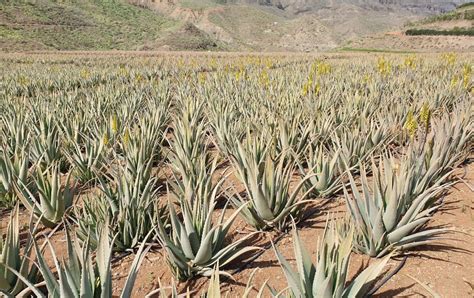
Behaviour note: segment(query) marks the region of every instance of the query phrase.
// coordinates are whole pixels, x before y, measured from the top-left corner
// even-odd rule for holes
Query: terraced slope
[[[474,3],[470,3],[459,7],[453,11],[429,17],[416,22],[410,23],[396,31],[371,35],[365,37],[348,44],[349,49],[367,49],[390,50],[415,51],[474,51]]]

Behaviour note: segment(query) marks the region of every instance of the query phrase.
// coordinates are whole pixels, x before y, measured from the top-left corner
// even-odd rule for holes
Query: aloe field
[[[184,53],[72,53],[0,54],[0,292],[7,296],[70,297],[364,297],[368,296],[465,297],[473,296],[474,268],[472,253],[474,227],[473,204],[474,95],[471,54],[332,54],[320,55]]]

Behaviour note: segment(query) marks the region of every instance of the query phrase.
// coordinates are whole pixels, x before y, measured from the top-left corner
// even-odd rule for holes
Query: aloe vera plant
[[[222,292],[222,284],[220,278],[221,273],[217,264],[209,280],[208,287],[203,292],[199,294],[199,297],[211,297],[215,298],[226,297],[230,297],[230,292]],[[174,282],[172,282],[171,286],[165,287],[160,284],[159,288],[147,294],[146,298],[150,298],[157,294],[161,297],[182,298],[187,298],[196,297],[198,291],[194,290],[186,289],[186,293],[180,294],[179,295],[179,291]],[[258,270],[254,270],[251,275],[248,281],[245,289],[241,296],[238,297],[244,298],[253,297],[260,298],[264,297],[264,291],[266,286],[266,282],[259,288],[256,295],[255,294],[251,295],[253,288],[253,283],[255,275]]]
[[[193,173],[194,164],[200,156],[205,154],[207,145],[205,136],[206,132],[205,128],[206,123],[200,119],[203,107],[203,104],[194,103],[188,102],[185,109],[180,117],[176,117],[173,122],[173,136],[170,159],[173,170],[179,175],[181,175],[187,171]]]
[[[311,176],[305,183],[305,190],[311,190],[311,195],[315,197],[328,197],[336,193],[342,189],[342,177],[338,173],[339,150],[337,151],[331,156],[324,152],[324,148],[321,146],[314,150],[310,148],[306,158],[298,161],[299,170],[302,176],[311,175]],[[305,163],[306,163],[307,170],[305,170]]]
[[[229,156],[234,150],[237,141],[241,141],[245,135],[242,123],[239,118],[240,114],[233,104],[217,101],[210,104],[210,116],[211,120],[210,124],[213,128],[213,132],[218,148],[223,152],[224,156]]]
[[[34,243],[40,272],[44,279],[47,292],[47,297],[112,297],[112,271],[111,266],[112,250],[112,246],[109,240],[109,231],[106,225],[101,232],[95,260],[92,257],[92,251],[87,240],[81,246],[77,239],[73,240],[70,235],[70,232],[66,229],[67,258],[61,262],[58,257],[52,245],[47,238],[46,241],[50,249],[58,277],[57,278],[48,265],[43,254],[36,241]],[[139,249],[132,264],[120,297],[131,297],[132,292],[136,277],[137,272],[146,253],[147,249],[144,242]],[[30,283],[22,295],[32,292],[41,297],[46,297],[35,285]]]
[[[6,151],[2,151],[4,152],[0,152],[0,207],[12,207],[15,205],[17,197],[14,188],[14,183],[21,184],[27,184],[28,173],[29,165],[29,160],[27,151],[23,151],[15,153],[11,158]]]
[[[410,162],[417,165],[417,175],[421,177],[416,183],[416,193],[418,194],[431,187],[445,183],[455,167],[456,167],[466,159],[472,151],[473,145],[472,139],[474,137],[472,117],[468,112],[456,111],[458,112],[453,119],[446,117],[437,121],[432,124],[432,133],[427,142],[421,144],[422,151],[421,154],[417,152],[418,143],[414,143],[408,154],[408,158]]]
[[[62,159],[60,136],[60,130],[53,117],[49,115],[39,118],[37,123],[34,123],[34,126],[36,137],[32,139],[31,150],[31,154],[34,161],[38,163],[44,168],[56,163],[61,165],[61,169],[64,169],[65,165]]]
[[[371,155],[384,141],[388,139],[390,135],[387,128],[381,127],[371,124],[371,126],[366,128],[346,129],[342,129],[339,135],[336,136],[333,146],[333,153],[340,151],[339,156],[340,156],[339,167],[340,175],[349,167],[352,172],[358,172],[357,166],[368,161]]]
[[[357,228],[354,234],[354,249],[358,252],[374,257],[380,257],[395,249],[404,250],[431,242],[432,237],[443,233],[447,230],[442,228],[425,229],[425,224],[431,219],[432,215],[441,205],[437,202],[439,193],[445,188],[441,186],[428,189],[419,195],[413,196],[413,179],[417,179],[416,172],[402,170],[401,174],[397,174],[391,162],[386,158],[381,160],[379,168],[373,161],[372,170],[374,175],[373,185],[371,194],[365,170],[361,171],[362,194],[358,189],[352,175],[348,173],[353,197],[352,199],[344,186],[344,192],[347,204],[353,223]]]
[[[186,200],[193,206],[193,209],[199,210],[199,204],[208,204],[214,190],[213,176],[216,171],[218,163],[218,157],[212,158],[206,143],[202,122],[198,125],[192,125],[187,119],[192,115],[188,115],[183,119],[175,121],[174,141],[171,145],[170,163],[173,173],[173,179],[169,179],[169,183],[172,191],[179,201]]]
[[[174,206],[170,202],[169,206],[171,229],[168,233],[163,222],[159,219],[157,232],[160,242],[165,249],[167,255],[167,259],[174,275],[180,280],[187,280],[197,275],[207,276],[211,276],[217,263],[221,269],[226,266],[239,257],[247,253],[260,249],[260,248],[252,246],[243,246],[244,242],[255,234],[251,233],[237,240],[228,243],[227,235],[240,210],[236,210],[227,220],[224,220],[225,207],[215,223],[213,220],[213,215],[215,207],[215,200],[218,194],[220,182],[213,190],[211,197],[200,201],[185,199],[179,199],[182,214],[182,220],[178,215]]]
[[[164,115],[163,107],[155,112],[149,112],[147,121],[141,120],[131,128],[126,128],[123,134],[121,145],[122,155],[124,159],[127,178],[130,180],[134,180],[137,175],[141,175],[144,180],[149,180],[152,174],[152,169],[160,162],[161,152],[161,146],[164,139],[165,122],[167,118]]]
[[[92,135],[91,126],[93,122],[90,114],[84,110],[80,109],[73,117],[64,117],[63,121],[59,122],[58,124],[60,128],[62,139],[67,151],[67,147],[71,145],[82,147],[86,141],[90,141]]]
[[[141,176],[142,184],[141,188],[145,186],[147,181],[151,180],[153,166],[157,159],[158,144],[154,138],[153,140],[137,137],[128,136],[128,138],[123,146],[123,152],[125,163],[125,175],[127,179],[132,181]]]
[[[73,167],[73,176],[79,181],[84,184],[96,181],[98,177],[96,176],[104,173],[107,160],[107,154],[102,141],[98,140],[86,140],[83,141],[84,145],[74,142],[70,145],[71,149],[64,152],[65,156],[68,158],[69,162]]]
[[[170,182],[173,191],[178,198],[182,198],[189,197],[190,193],[199,198],[209,198],[213,189],[212,177],[216,170],[218,163],[218,157],[212,159],[205,136],[204,123],[198,121],[197,117],[188,112],[179,119],[175,119],[174,126],[174,136],[170,151],[170,163],[173,173],[174,178]]]
[[[79,227],[78,234],[84,241],[90,235],[91,246],[95,247],[98,243],[98,232],[103,226],[108,224],[108,218],[110,218],[111,229],[109,237],[112,238],[115,234],[114,249],[120,251],[136,247],[143,241],[149,232],[155,225],[158,217],[165,217],[165,211],[156,201],[156,196],[157,190],[155,186],[156,179],[154,177],[147,180],[143,180],[140,173],[133,181],[129,181],[120,169],[118,173],[113,174],[112,182],[108,183],[103,179],[100,179],[100,188],[103,196],[90,198],[86,200],[82,209],[76,212]]]
[[[8,227],[5,236],[0,234],[0,292],[7,296],[14,296],[20,293],[28,285],[23,281],[34,283],[38,281],[39,277],[37,267],[33,265],[33,258],[32,253],[33,247],[32,236],[36,230],[34,226],[31,222],[28,231],[29,233],[23,247],[23,252],[21,248],[20,237],[19,212],[18,203],[15,208],[12,210]]]
[[[19,198],[24,206],[33,214],[47,227],[54,227],[62,221],[69,207],[71,207],[74,199],[74,193],[70,181],[70,173],[67,177],[63,188],[61,184],[61,176],[58,165],[53,165],[44,171],[40,167],[36,167],[35,174],[31,179],[31,183],[27,185],[21,181],[15,187]]]
[[[322,242],[317,253],[317,264],[312,263],[311,256],[303,245],[302,241],[298,234],[296,227],[293,228],[292,237],[297,268],[296,272],[292,267],[288,261],[284,258],[278,250],[274,247],[275,252],[287,279],[288,287],[278,293],[273,289],[273,296],[278,297],[362,297],[368,293],[374,280],[379,276],[390,258],[390,255],[372,264],[361,272],[347,285],[348,268],[352,249],[352,230],[346,231],[343,237],[338,229],[336,222],[331,222],[326,227]]]
[[[310,144],[310,136],[312,129],[311,125],[306,123],[302,122],[303,115],[300,113],[292,117],[291,117],[289,121],[287,119],[279,121],[276,130],[276,145],[277,153],[281,153],[291,151],[296,155],[301,155]]]
[[[302,205],[308,202],[306,199],[312,190],[311,188],[300,196],[301,190],[312,175],[305,176],[294,188],[289,188],[292,181],[292,175],[296,167],[295,161],[287,162],[295,159],[287,158],[288,154],[280,154],[273,160],[269,153],[269,146],[261,143],[255,140],[248,140],[244,145],[239,143],[237,153],[232,156],[233,165],[236,171],[237,176],[244,185],[246,192],[246,197],[242,197],[238,193],[230,199],[232,204],[238,208],[241,208],[241,214],[246,221],[255,228],[260,230],[274,228],[282,230],[287,226],[290,217],[297,218],[301,213]]]
[[[28,127],[28,123],[26,121],[27,117],[26,117],[20,113],[16,113],[10,114],[4,113],[0,119],[2,119],[1,124],[2,122],[0,133],[2,139],[0,143],[3,147],[2,150],[5,151],[8,156],[13,156],[18,153],[24,150],[26,145],[30,142],[30,136],[31,132]]]

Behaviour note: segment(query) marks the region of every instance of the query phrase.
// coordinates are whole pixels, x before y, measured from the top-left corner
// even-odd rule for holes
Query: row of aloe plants
[[[108,243],[110,250],[123,251],[143,247],[144,243],[156,242],[163,246],[172,272],[178,279],[185,280],[198,275],[211,276],[242,256],[257,253],[261,247],[245,245],[256,232],[231,242],[229,238],[233,223],[239,216],[257,231],[268,230],[287,231],[293,220],[304,220],[306,209],[314,209],[313,202],[330,199],[342,194],[347,201],[348,217],[335,224],[339,237],[328,237],[328,247],[343,241],[345,249],[334,248],[335,259],[348,259],[347,250],[378,257],[426,243],[447,230],[426,228],[426,224],[439,206],[453,168],[466,159],[472,148],[472,111],[463,92],[455,101],[445,94],[429,108],[424,104],[409,112],[407,102],[385,111],[386,90],[391,88],[390,81],[382,81],[384,88],[369,84],[363,95],[365,102],[338,86],[322,95],[315,90],[302,96],[295,90],[287,91],[285,101],[273,101],[269,99],[282,92],[278,87],[281,73],[261,75],[256,68],[253,75],[262,77],[245,85],[228,86],[229,96],[220,101],[222,77],[188,86],[188,72],[172,92],[171,82],[164,82],[151,94],[159,96],[157,100],[144,91],[143,84],[135,82],[138,93],[114,85],[95,90],[102,95],[111,90],[116,91],[95,102],[86,96],[62,103],[52,94],[48,106],[30,98],[32,106],[20,112],[8,109],[2,116],[2,196],[11,207],[19,201],[45,226],[54,228],[66,218],[75,226],[75,233],[83,251],[97,250]],[[50,292],[66,281],[58,279],[42,266],[38,253],[39,268]],[[225,208],[218,217],[215,207],[221,201],[235,210],[230,218],[225,217]],[[227,184],[232,174],[244,188],[243,194]],[[350,289],[333,288],[334,296],[352,293]],[[233,96],[253,91],[241,103]],[[321,80],[334,81],[334,76],[320,73]],[[10,280],[21,275],[7,268]],[[374,273],[360,279],[368,283],[375,278]],[[367,182],[369,173],[373,176],[373,188]],[[328,96],[339,95],[329,106]],[[356,182],[358,175],[361,179],[362,194]],[[81,192],[91,192],[85,199]],[[302,290],[291,287],[294,294]],[[333,274],[344,276],[344,270]],[[292,271],[284,266],[285,273]],[[315,296],[319,289],[312,289]],[[329,272],[324,268],[316,271]]]
[[[213,184],[218,158],[212,159],[202,127],[188,122],[190,110],[185,110],[183,117],[175,120],[174,132],[169,153],[173,173],[170,183],[175,200],[160,206],[157,202],[157,186],[151,172],[151,160],[138,157],[136,163],[131,162],[126,154],[124,162],[113,167],[117,172],[98,177],[102,197],[86,203],[72,218],[78,222],[79,230],[78,234],[85,246],[99,248],[105,237],[117,251],[137,247],[148,238],[148,232],[156,226],[158,240],[167,251],[169,264],[178,279],[188,279],[196,275],[211,276],[217,265],[224,267],[237,257],[262,248],[242,245],[252,234],[230,244],[225,243],[226,235],[239,213],[252,226],[258,230],[273,229],[284,230],[292,218],[301,218],[303,206],[311,201],[310,196],[315,190],[321,199],[329,194],[321,192],[321,182],[331,180],[326,177],[328,170],[315,171],[314,167],[307,170],[294,150],[278,152],[270,138],[247,136],[244,143],[235,142],[236,146],[227,148],[229,155],[237,177],[245,187],[245,197],[237,193],[227,200],[237,209],[232,216],[224,222],[224,209],[217,223],[213,224],[213,211],[220,194],[223,178]],[[359,194],[352,169],[344,159],[324,159],[325,154],[319,153],[317,165],[337,172],[336,164],[342,160],[346,165],[347,185],[344,177],[335,174],[347,200],[351,218],[339,225],[341,235],[350,236],[354,251],[380,257],[394,250],[402,250],[427,243],[433,236],[445,233],[446,229],[427,229],[423,228],[439,205],[438,201],[446,187],[445,183],[454,166],[465,158],[470,149],[472,136],[471,121],[462,124],[465,119],[458,117],[450,125],[442,124],[433,128],[434,133],[424,145],[413,142],[404,158],[397,160],[386,155],[379,157],[380,167],[372,161],[373,187],[369,188],[365,166],[360,167],[363,193]],[[72,206],[73,197],[68,176],[63,188],[57,164],[43,171],[37,164],[33,188],[21,182],[15,185],[18,196],[25,206],[47,227],[53,227],[62,221],[67,208]],[[290,183],[294,173],[300,173],[300,180],[290,191]],[[173,203],[179,203],[182,219]],[[445,146],[433,146],[446,139]],[[357,230],[348,232],[349,226],[357,226]],[[113,230],[107,229],[111,217]],[[351,196],[345,188],[349,185],[352,191]],[[106,237],[100,233],[104,230],[108,231]]]

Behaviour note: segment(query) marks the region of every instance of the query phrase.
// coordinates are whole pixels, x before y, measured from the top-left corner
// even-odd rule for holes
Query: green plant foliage
[[[386,158],[381,160],[378,168],[374,161],[372,166],[373,176],[372,188],[369,184],[366,173],[363,169],[361,175],[362,193],[360,193],[353,177],[349,174],[352,198],[344,187],[344,192],[348,208],[352,219],[352,223],[356,228],[354,235],[354,249],[358,252],[374,257],[380,257],[395,249],[404,250],[431,242],[432,237],[447,232],[445,228],[438,228],[426,229],[425,224],[431,219],[433,212],[440,207],[438,197],[445,188],[441,186],[429,188],[419,194],[414,194],[414,182],[419,178],[413,168],[402,166],[405,170],[396,173],[393,161]]]
[[[224,219],[225,207],[217,220],[213,220],[213,212],[215,208],[215,200],[218,194],[219,183],[208,199],[200,201],[190,201],[186,199],[180,199],[181,217],[179,217],[174,206],[169,204],[171,228],[168,233],[163,223],[159,220],[158,233],[159,239],[166,252],[168,263],[175,277],[181,280],[187,280],[197,275],[207,276],[210,277],[216,269],[223,268],[241,256],[261,248],[250,246],[244,246],[245,241],[251,238],[255,233],[251,233],[237,240],[230,242],[227,237],[232,225],[239,213],[240,209],[236,210],[227,220]]]
[[[36,241],[34,241],[35,250],[38,260],[38,266],[45,283],[47,291],[47,297],[112,297],[112,274],[111,267],[112,245],[109,241],[109,230],[105,226],[101,232],[99,243],[97,248],[95,260],[93,260],[89,242],[85,241],[81,246],[77,239],[73,240],[70,235],[70,231],[66,230],[67,257],[63,262],[59,261],[58,257],[49,239],[45,240],[50,249],[57,273],[58,278],[49,267],[43,254]],[[145,243],[143,243],[139,249],[132,264],[120,297],[131,297],[132,291],[135,281],[138,269],[146,253]],[[23,296],[31,292],[40,297],[46,297],[36,286],[30,283]]]
[[[241,214],[248,223],[259,230],[274,228],[282,230],[287,226],[288,221],[291,217],[298,218],[302,213],[303,204],[309,203],[306,199],[312,189],[310,189],[300,196],[300,191],[304,188],[305,182],[309,181],[312,175],[305,176],[294,188],[290,188],[293,173],[296,168],[293,155],[286,153],[279,154],[274,160],[270,155],[271,148],[269,144],[255,139],[246,140],[244,144],[237,143],[237,153],[231,157],[236,171],[237,176],[244,185],[246,192],[245,197],[240,196],[237,192],[231,199],[232,204],[241,210]]]
[[[64,188],[61,182],[62,175],[59,171],[59,166],[55,164],[44,171],[39,167],[36,167],[35,174],[31,179],[31,183],[26,185],[21,181],[16,187],[19,198],[22,203],[35,217],[40,219],[44,226],[52,228],[61,223],[69,208],[73,205],[74,191],[70,182],[70,175],[67,176]]]
[[[294,255],[296,260],[297,270],[295,271],[290,264],[281,254],[276,248],[274,248],[277,258],[285,274],[288,285],[288,287],[278,294],[274,289],[274,297],[283,297],[287,296],[294,297],[362,297],[368,293],[373,282],[381,273],[390,258],[390,255],[372,264],[361,272],[347,285],[348,268],[352,249],[352,229],[344,232],[345,236],[341,236],[337,222],[331,221],[326,227],[322,243],[320,245],[317,254],[317,264],[313,263],[310,255],[304,246],[295,226],[292,235],[294,247]]]
[[[8,296],[14,296],[20,293],[23,289],[27,287],[27,283],[36,283],[39,279],[38,268],[32,264],[34,260],[32,255],[33,245],[33,235],[36,229],[31,223],[28,232],[30,233],[22,249],[20,239],[19,210],[18,203],[11,213],[9,224],[4,237],[4,235],[0,234],[0,292]]]

